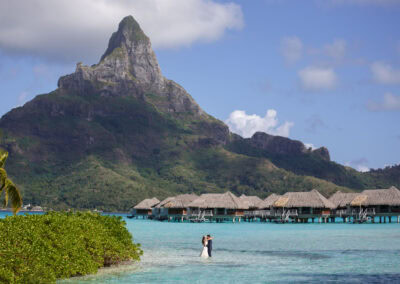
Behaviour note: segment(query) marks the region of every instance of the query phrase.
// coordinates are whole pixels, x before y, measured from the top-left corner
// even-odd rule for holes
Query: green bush
[[[108,266],[129,260],[139,261],[142,254],[139,244],[134,244],[131,235],[126,228],[125,223],[121,217],[111,216],[102,216],[96,213],[86,212],[69,213],[51,212],[44,215],[24,215],[7,217],[0,220],[0,282],[9,283],[45,283],[54,282],[59,279],[96,273],[100,267]]]

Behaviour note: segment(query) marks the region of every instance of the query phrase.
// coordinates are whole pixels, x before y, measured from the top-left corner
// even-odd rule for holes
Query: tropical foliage
[[[22,205],[22,198],[19,190],[15,184],[8,178],[6,170],[4,168],[6,161],[8,157],[8,152],[0,148],[0,193],[1,195],[4,191],[4,202],[3,204],[5,208],[8,204],[10,202],[14,214],[16,214],[20,209]]]
[[[125,223],[121,217],[111,216],[102,216],[91,212],[65,213],[50,212],[44,215],[22,215],[8,217],[0,220],[0,283],[53,283],[58,279],[95,273],[102,267],[120,263],[124,261],[139,261],[142,254],[139,244],[134,244],[132,236],[125,227]]]

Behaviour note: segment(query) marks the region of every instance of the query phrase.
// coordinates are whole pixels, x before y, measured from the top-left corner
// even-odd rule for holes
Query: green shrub
[[[100,267],[108,266],[129,260],[139,261],[142,254],[139,244],[134,244],[131,235],[125,227],[125,223],[121,217],[111,216],[102,216],[96,213],[86,212],[69,213],[51,212],[44,215],[24,215],[7,217],[0,220],[0,282],[11,283],[45,283],[54,282],[59,279],[96,273]]]

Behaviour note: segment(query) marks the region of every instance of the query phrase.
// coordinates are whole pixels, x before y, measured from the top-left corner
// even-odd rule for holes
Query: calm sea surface
[[[128,228],[134,237],[134,241],[142,244],[144,252],[141,263],[129,266],[123,266],[103,271],[99,275],[64,281],[68,283],[234,283],[251,283],[290,282],[316,283],[327,282],[338,283],[395,282],[400,283],[400,224],[395,223],[387,224],[292,224],[246,223],[235,224],[229,223],[218,224],[214,223],[174,223],[125,219]],[[201,259],[199,255],[201,251],[201,236],[209,233],[214,237],[213,246],[213,257],[209,259]]]

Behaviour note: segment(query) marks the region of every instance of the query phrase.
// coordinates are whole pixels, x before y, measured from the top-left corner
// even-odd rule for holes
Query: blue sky
[[[123,16],[131,14],[137,19],[152,40],[163,74],[179,83],[189,92],[205,111],[228,123],[232,131],[248,137],[258,130],[299,140],[317,147],[325,146],[329,149],[333,160],[362,170],[400,163],[400,0],[314,0],[304,1],[276,0],[252,1],[162,0],[68,1],[32,0],[30,8],[21,0],[12,1],[0,0],[0,88],[1,99],[0,115],[30,100],[36,95],[54,90],[61,75],[72,73],[78,60],[88,65],[95,63],[104,51],[110,36]]]

